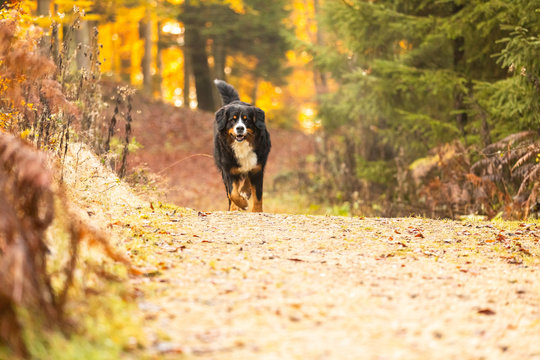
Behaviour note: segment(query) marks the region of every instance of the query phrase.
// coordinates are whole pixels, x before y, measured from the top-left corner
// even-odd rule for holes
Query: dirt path
[[[168,359],[414,359],[540,359],[540,227],[525,224],[467,223],[418,219],[374,219],[233,213],[179,213],[171,209],[156,209],[150,214],[141,209],[132,219],[144,218],[144,226],[138,227],[128,218],[118,225],[130,230],[132,238],[126,244],[134,262],[155,265],[146,275],[132,280],[140,295],[138,301],[145,318],[152,353]]]
[[[72,145],[63,172],[67,190],[81,214],[98,227],[109,230],[112,241],[129,255],[143,275],[130,278],[144,321],[148,341],[144,345],[151,358],[178,359],[501,359],[540,359],[540,224],[438,221],[414,218],[384,219],[216,212],[207,214],[145,201],[135,196],[131,189],[102,167],[101,162],[86,149]]]

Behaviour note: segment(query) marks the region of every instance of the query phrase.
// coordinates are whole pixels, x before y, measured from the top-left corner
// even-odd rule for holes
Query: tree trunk
[[[152,94],[152,75],[151,71],[152,57],[152,25],[149,11],[147,10],[145,18],[139,23],[140,29],[140,36],[144,41],[144,53],[143,58],[141,62],[141,66],[143,75],[143,89],[146,94]]]
[[[89,65],[90,48],[89,50],[90,42],[90,33],[89,26],[87,21],[81,20],[79,28],[75,30],[75,39],[77,52],[76,55],[76,59],[77,67],[79,70],[84,68],[89,69]]]
[[[225,47],[222,36],[215,36],[213,44],[214,70],[214,78],[226,81],[225,69],[226,61],[226,54]],[[218,91],[214,85],[213,90],[214,104],[221,104],[221,98]]]
[[[484,109],[483,109],[479,107],[479,115],[481,119],[481,126],[480,133],[482,141],[482,144],[484,148],[491,144],[492,144],[491,132],[489,124],[487,115]]]
[[[183,49],[184,63],[184,85],[183,94],[184,106],[186,107],[190,107],[190,92],[191,70],[191,55],[188,48],[184,45]]]
[[[37,3],[37,16],[42,16],[46,17],[49,16],[50,10],[51,0],[38,0]],[[51,46],[51,40],[50,36],[46,35],[44,35],[40,40],[40,47],[42,51],[44,54],[48,54],[50,50]]]
[[[461,89],[457,89],[454,95],[454,108],[457,112],[456,121],[458,127],[465,142],[466,142],[466,133],[465,128],[468,118],[464,101],[466,95]],[[465,47],[465,39],[460,36],[453,40],[453,64],[454,70],[458,76],[462,76],[465,72],[465,68],[463,64],[463,60],[465,56],[464,45]],[[461,11],[464,7],[463,5],[453,5],[453,14],[456,14]]]
[[[77,73],[78,69],[78,65],[76,60],[75,53],[77,47],[76,30],[71,26],[67,24],[62,24],[62,42],[63,50],[62,48],[63,65],[63,75],[62,77],[64,81],[68,78]]]
[[[213,95],[213,85],[210,72],[206,50],[206,39],[199,30],[205,26],[198,19],[197,9],[192,7],[185,3],[184,7],[185,15],[185,45],[188,49],[190,55],[191,65],[195,82],[198,106],[199,110],[209,111],[213,112],[216,108]]]
[[[40,16],[49,16],[50,10],[51,0],[38,0],[37,3],[37,15]]]
[[[316,94],[319,102],[320,95],[327,93],[327,78],[325,73],[320,71],[316,69],[313,71]],[[317,22],[316,39],[316,45],[321,46],[323,45],[324,41],[322,32],[320,28],[320,24]],[[313,0],[314,11],[315,13],[315,18],[318,19],[319,15],[319,0]]]
[[[225,74],[225,65],[226,60],[225,47],[222,38],[218,36],[214,40],[213,52],[214,60],[214,74],[216,78],[222,80],[226,81]]]
[[[162,85],[163,81],[163,66],[162,51],[164,47],[163,40],[162,32],[161,30],[162,26],[162,22],[160,20],[157,24],[157,33],[158,37],[157,46],[156,65],[157,71],[155,82],[156,82],[156,87],[158,92],[159,98],[163,97]]]

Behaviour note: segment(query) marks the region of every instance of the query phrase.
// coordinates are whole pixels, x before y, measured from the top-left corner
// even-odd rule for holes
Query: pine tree
[[[211,82],[206,80],[206,69],[197,72],[196,66],[207,64],[203,59],[203,53],[207,59],[212,55],[214,64],[213,69],[209,68],[207,72],[215,77],[225,79],[226,57],[241,55],[249,59],[250,65],[242,67],[239,63],[232,66],[232,74],[236,76],[249,76],[253,82],[253,94],[256,95],[256,85],[259,80],[268,80],[274,83],[279,84],[287,73],[285,62],[285,54],[289,47],[282,23],[287,14],[285,10],[285,0],[274,1],[252,0],[244,0],[245,13],[237,13],[226,4],[218,2],[205,2],[201,1],[189,7],[184,6],[183,11],[179,18],[186,26],[186,45],[192,54],[193,72],[197,83],[197,78],[202,78],[200,86],[207,83],[211,85]],[[198,51],[200,53],[196,61],[194,53]],[[208,94],[208,90],[203,90],[202,94]],[[191,38],[194,34],[198,35],[195,39]],[[251,100],[255,102],[256,96]]]
[[[409,0],[355,1],[325,2],[323,21],[334,41],[332,48],[316,49],[315,63],[323,70],[331,72],[339,87],[338,91],[323,99],[320,114],[327,133],[335,133],[345,126],[349,129],[344,136],[354,137],[359,146],[357,156],[364,161],[363,167],[380,166],[380,161],[386,162],[387,167],[394,168],[398,153],[410,164],[436,146],[457,139],[468,145],[475,144],[486,145],[514,131],[533,126],[538,127],[538,91],[534,89],[538,76],[538,42],[532,35],[538,33],[539,19],[535,9],[540,8],[538,1],[473,0],[469,1],[455,0],[437,1]],[[507,70],[512,65],[526,67],[526,76],[508,75]],[[390,193],[395,184],[395,179],[389,178],[386,183]]]

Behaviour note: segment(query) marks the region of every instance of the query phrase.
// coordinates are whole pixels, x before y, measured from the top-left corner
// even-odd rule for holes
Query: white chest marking
[[[257,156],[250,145],[248,141],[244,141],[240,142],[234,141],[232,145],[233,150],[238,163],[240,166],[239,170],[242,172],[248,172],[257,166]]]

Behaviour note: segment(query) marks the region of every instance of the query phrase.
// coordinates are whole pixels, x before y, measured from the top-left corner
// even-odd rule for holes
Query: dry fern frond
[[[475,174],[480,175],[484,172],[493,172],[493,170],[499,167],[501,162],[500,158],[496,157],[488,157],[490,158],[485,158],[480,160],[473,164],[471,168],[471,172]]]
[[[25,355],[27,351],[23,343],[17,316],[14,310],[16,305],[32,306],[40,309],[48,321],[58,322],[60,318],[60,310],[57,306],[55,296],[46,269],[47,248],[45,242],[45,231],[52,221],[54,213],[53,194],[51,187],[52,177],[43,164],[43,156],[11,135],[0,133],[0,208],[2,215],[0,222],[0,245],[2,249],[0,256],[0,303],[4,304],[7,310],[3,310],[0,315],[0,340],[8,342],[18,355]]]
[[[99,244],[108,257],[125,265],[132,274],[138,273],[127,258],[117,251],[100,231],[91,227],[68,209],[66,200],[61,191],[59,195],[62,204],[61,211],[69,219],[66,225],[70,238],[70,247],[66,264],[62,271],[65,279],[61,287],[55,292],[51,285],[51,275],[47,270],[48,249],[46,243],[46,231],[53,221],[55,196],[51,172],[45,166],[44,155],[14,136],[0,132],[0,327],[0,343],[7,343],[20,357],[28,354],[15,308],[20,305],[42,315],[48,326],[58,326],[65,328],[67,323],[64,318],[64,305],[66,304],[68,291],[72,284],[81,241],[85,240]]]
[[[538,134],[534,131],[523,131],[518,133],[512,134],[490,145],[483,149],[483,153],[489,156],[495,155],[499,151],[509,150],[513,145],[517,143],[521,143],[529,139],[534,138]]]
[[[515,170],[513,171],[511,176],[513,180],[520,182],[524,180],[535,165],[534,164],[527,163],[523,165],[522,165]]]
[[[534,162],[540,153],[540,144],[539,133],[534,131],[525,131],[508,136],[486,148],[481,152],[488,155],[474,164],[471,169],[476,175],[496,184],[499,188],[501,193],[497,197],[497,201],[504,205],[502,209],[510,209],[507,216],[513,217],[520,212],[515,209],[521,208],[521,213],[527,216],[529,204],[537,188],[536,184],[540,177],[540,164]],[[475,182],[475,186],[486,186],[479,184]]]
[[[520,189],[519,187],[518,195],[522,194],[530,184],[534,183],[536,181],[540,181],[540,164],[536,164],[528,173],[527,175],[521,184]]]
[[[512,171],[521,166],[525,163],[532,159],[534,157],[538,156],[539,153],[540,155],[540,142],[532,144],[528,146],[526,150],[512,168]]]

